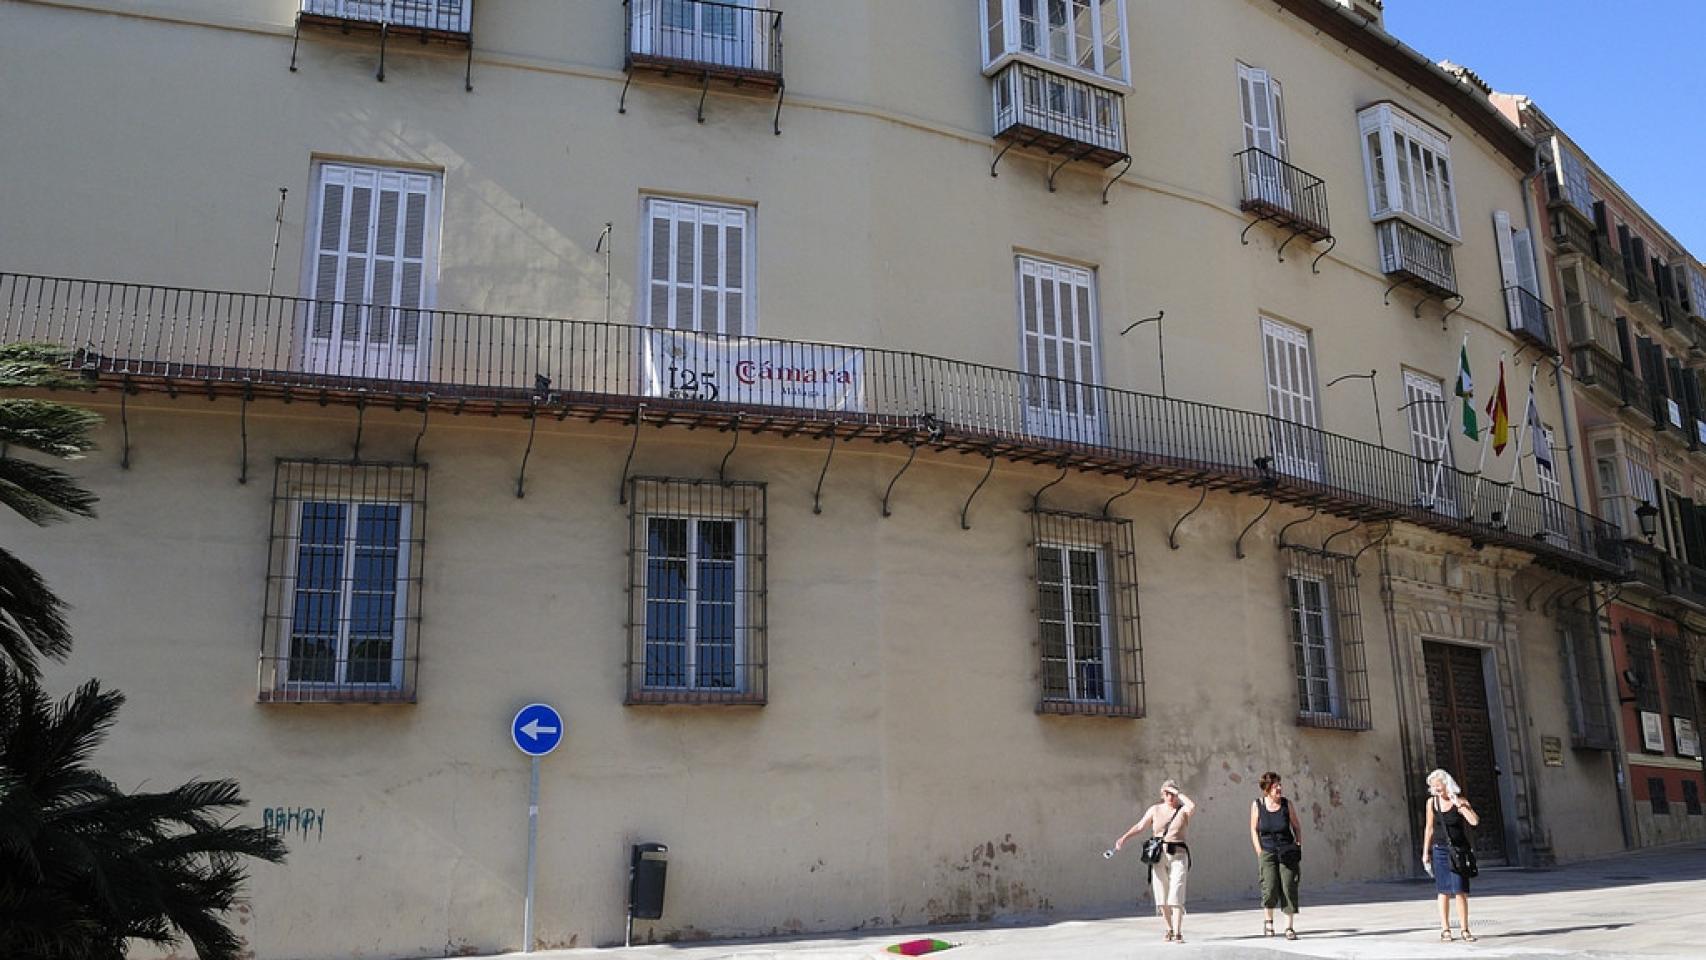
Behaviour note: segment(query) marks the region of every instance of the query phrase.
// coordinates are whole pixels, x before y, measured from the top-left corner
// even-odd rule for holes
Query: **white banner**
[[[856,348],[720,337],[669,330],[654,330],[643,333],[642,386],[645,396],[855,412],[864,412],[864,351]]]

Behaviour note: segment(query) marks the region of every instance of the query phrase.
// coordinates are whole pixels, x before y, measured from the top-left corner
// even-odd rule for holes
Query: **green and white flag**
[[[1479,440],[1478,418],[1472,401],[1473,385],[1467,352],[1467,336],[1465,336],[1460,352],[1460,359],[1454,392],[1457,397],[1461,398],[1462,412],[1462,426],[1464,434],[1471,440]]]

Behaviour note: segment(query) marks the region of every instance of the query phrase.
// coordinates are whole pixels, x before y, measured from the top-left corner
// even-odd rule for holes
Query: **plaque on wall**
[[[1694,722],[1688,719],[1673,717],[1674,734],[1678,757],[1690,757],[1697,760],[1703,759],[1698,732]]]
[[[1640,711],[1640,718],[1642,730],[1643,747],[1646,751],[1663,754],[1665,746],[1662,719],[1659,714],[1645,711]]]
[[[1541,742],[1544,765],[1548,767],[1560,767],[1564,766],[1562,738],[1546,736],[1541,738]]]

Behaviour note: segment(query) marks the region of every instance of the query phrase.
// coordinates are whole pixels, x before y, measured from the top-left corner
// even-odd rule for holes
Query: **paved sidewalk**
[[[893,960],[884,947],[913,937],[932,936],[960,945],[932,956],[950,960],[1043,960],[1170,957],[1222,960],[1295,960],[1301,958],[1392,958],[1396,960],[1479,957],[1579,957],[1583,958],[1706,957],[1706,844],[1696,843],[1541,870],[1491,869],[1477,879],[1470,915],[1478,943],[1440,943],[1432,881],[1395,881],[1341,885],[1317,891],[1299,921],[1299,941],[1259,937],[1261,913],[1245,902],[1211,901],[1196,904],[1188,919],[1186,944],[1163,943],[1161,921],[1153,915],[1056,921],[1045,925],[945,928],[798,939],[538,952],[527,956],[540,960],[763,960],[799,957],[814,960]]]

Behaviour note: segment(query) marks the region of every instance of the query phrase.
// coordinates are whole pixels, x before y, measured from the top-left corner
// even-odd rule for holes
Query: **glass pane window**
[[[1127,81],[1125,28],[1126,18],[1125,0],[987,0],[979,8],[985,38],[985,67],[991,66],[1007,54],[1022,53],[1104,79],[1122,83]]]
[[[1044,699],[1105,702],[1111,698],[1109,667],[1111,659],[1103,563],[1100,549],[1056,544],[1040,544],[1036,549],[1040,624],[1041,628]]]
[[[1371,216],[1378,218],[1401,213],[1418,225],[1428,227],[1443,238],[1455,241],[1461,239],[1448,138],[1422,121],[1387,103],[1367,108],[1359,114]]]
[[[741,641],[740,592],[741,523],[737,520],[670,517],[646,518],[645,592],[645,652],[644,669],[645,687],[736,690],[740,685]]]
[[[285,665],[285,680],[290,683],[396,685],[400,680],[403,639],[402,594],[407,578],[405,544],[408,540],[408,506],[397,503],[361,503],[309,500],[299,504],[293,574],[288,656]]]
[[[1331,602],[1327,582],[1311,577],[1290,576],[1287,580],[1300,709],[1301,713],[1339,716],[1342,712],[1338,677],[1337,658],[1331,620]]]

